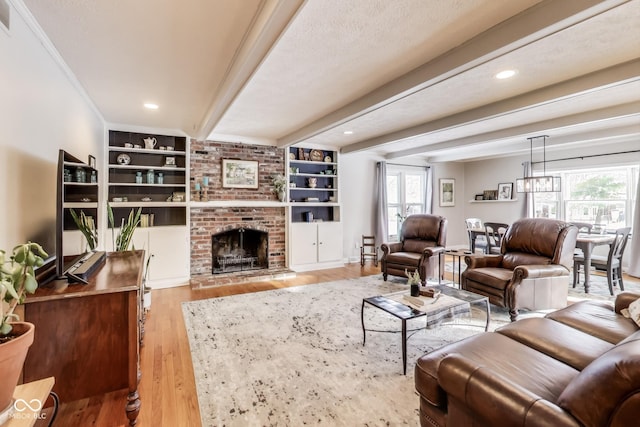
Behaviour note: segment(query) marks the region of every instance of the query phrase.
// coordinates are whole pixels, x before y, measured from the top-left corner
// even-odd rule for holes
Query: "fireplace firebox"
[[[268,232],[242,227],[233,229],[212,235],[212,274],[218,274],[249,270],[268,269]]]

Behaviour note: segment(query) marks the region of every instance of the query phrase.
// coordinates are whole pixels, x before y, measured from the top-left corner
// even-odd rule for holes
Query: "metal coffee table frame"
[[[406,375],[407,343],[408,339],[418,331],[427,328],[423,327],[407,330],[407,320],[409,320],[421,317],[426,317],[427,313],[388,298],[382,295],[372,297],[364,298],[362,303],[361,312],[361,321],[363,333],[363,347],[366,342],[366,331],[375,332],[396,333],[401,332],[402,344],[402,352],[403,374]],[[382,330],[366,329],[364,323],[364,310],[365,304],[369,304],[401,320],[402,326],[400,331],[394,330]],[[470,304],[485,303],[486,315],[485,331],[488,331],[490,323],[490,306],[488,297],[476,294],[468,291],[457,289],[444,285],[429,286],[440,290],[442,294],[450,296]],[[412,334],[407,337],[407,332],[413,332]]]

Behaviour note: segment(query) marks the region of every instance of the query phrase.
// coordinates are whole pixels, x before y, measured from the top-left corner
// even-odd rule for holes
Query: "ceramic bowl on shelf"
[[[310,151],[309,156],[311,161],[323,161],[324,157],[324,153],[322,151],[315,149],[314,149]]]
[[[140,200],[144,202],[148,202],[152,201],[152,198],[148,197],[144,197]]]
[[[114,202],[121,202],[123,201],[122,197],[113,197],[112,200]]]

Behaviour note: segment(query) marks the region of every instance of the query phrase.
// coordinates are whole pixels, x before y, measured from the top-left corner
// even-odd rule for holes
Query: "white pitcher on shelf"
[[[157,143],[157,141],[155,137],[149,137],[143,139],[145,146],[146,149],[154,149]]]

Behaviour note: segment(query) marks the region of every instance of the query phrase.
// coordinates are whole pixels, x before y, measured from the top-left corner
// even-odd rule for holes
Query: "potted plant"
[[[286,197],[287,180],[283,175],[279,174],[275,174],[272,178],[273,180],[274,192],[278,197],[281,202],[284,202]]]
[[[22,369],[27,352],[34,339],[34,325],[27,322],[19,322],[19,318],[14,312],[16,306],[24,301],[26,294],[35,292],[38,286],[34,270],[45,263],[43,258],[49,256],[38,243],[29,242],[16,246],[13,250],[12,254],[7,260],[5,250],[0,250],[0,377],[2,381],[0,388],[0,414],[11,409],[12,405],[12,397]]]
[[[84,236],[87,242],[88,247],[93,252],[97,246],[98,242],[98,233],[96,229],[95,224],[93,217],[85,215],[84,211],[80,210],[80,216],[76,213],[74,209],[70,209],[70,213],[76,225],[81,232]]]
[[[113,249],[115,251],[124,251],[129,250],[133,235],[140,222],[142,207],[140,207],[137,211],[131,210],[126,221],[122,217],[121,226],[116,238],[115,231],[114,214],[111,207],[107,202],[107,209],[108,221],[112,231]]]
[[[407,269],[405,269],[405,274],[408,278],[407,284],[410,286],[410,296],[420,296],[420,289],[421,279],[417,268],[413,273],[409,273]]]
[[[140,207],[137,211],[131,210],[126,220],[122,218],[121,226],[117,236],[115,233],[115,227],[114,214],[111,206],[107,203],[107,211],[108,219],[112,232],[113,247],[115,251],[124,251],[129,250],[130,244],[135,251],[135,246],[131,245],[133,235],[140,222],[142,208]],[[149,271],[150,263],[153,254],[149,254],[146,261],[143,279],[143,307],[145,310],[149,310],[151,305],[151,288],[147,283],[147,279]]]

